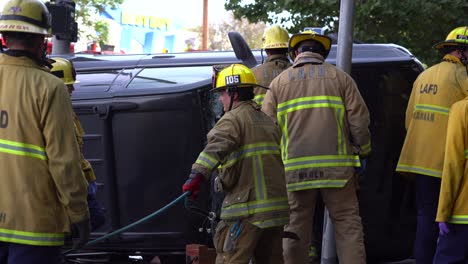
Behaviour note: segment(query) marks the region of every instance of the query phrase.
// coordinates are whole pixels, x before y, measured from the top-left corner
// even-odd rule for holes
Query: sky
[[[124,0],[120,7],[121,11],[134,15],[139,15],[155,17],[165,19],[171,19],[178,28],[195,28],[201,26],[203,22],[203,0]],[[228,19],[230,15],[224,8],[224,4],[226,0],[208,0],[208,24],[218,24]],[[85,50],[89,40],[82,38],[74,45],[77,50]],[[113,45],[119,46],[119,41],[120,35],[118,35],[117,39],[109,39],[109,42]],[[0,0],[0,13],[7,1],[9,0]],[[91,30],[82,28],[85,32],[89,33]],[[243,0],[247,2],[253,0]],[[47,0],[41,0],[45,2]]]
[[[168,0],[144,0],[145,3],[154,2],[158,2],[162,3],[161,6],[165,9],[163,14],[171,14],[174,16],[179,16],[193,22],[195,24],[202,25],[203,13],[203,0],[172,0],[168,1],[172,4],[167,4]],[[224,8],[224,0],[208,0],[208,17],[209,23],[215,23],[222,20],[227,18],[228,12]]]
[[[183,19],[187,21],[189,28],[191,23],[195,26],[202,24],[203,14],[203,0],[128,0],[124,0],[123,6],[123,10],[140,14],[145,14],[169,18],[174,18]],[[209,23],[216,23],[228,17],[228,13],[224,8],[224,0],[208,0],[208,17]],[[1,9],[8,0],[0,0]]]

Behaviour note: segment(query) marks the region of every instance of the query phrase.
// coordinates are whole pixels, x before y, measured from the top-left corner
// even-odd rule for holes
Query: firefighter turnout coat
[[[268,88],[273,79],[286,69],[291,66],[291,64],[287,55],[276,54],[268,57],[265,63],[252,68],[252,72],[253,72],[256,78],[258,84]],[[261,87],[255,87],[254,90],[255,98],[254,96],[254,101],[261,105],[262,105],[267,90]]]
[[[468,224],[468,165],[467,161],[468,157],[468,98],[454,104],[451,108],[448,124],[447,135],[446,148],[439,201],[436,220],[438,222],[447,222],[457,224]]]
[[[431,67],[420,74],[414,83],[406,112],[406,119],[405,124],[407,131],[405,140],[396,169],[399,173],[413,173],[440,178],[442,174],[448,117],[449,110],[452,104],[464,98],[468,95],[468,80],[466,69],[457,57],[447,54],[444,57],[442,62]]]
[[[349,75],[332,65],[325,63],[321,55],[310,52],[303,52],[298,55],[292,67],[284,71],[276,78],[272,82],[262,105],[262,110],[273,119],[277,121],[282,133],[281,143],[282,155],[286,173],[288,191],[296,191],[317,188],[342,188],[354,174],[355,168],[360,166],[359,156],[367,156],[370,151],[369,113],[364,101],[360,94],[354,81]]]
[[[75,137],[72,118],[73,113],[68,93],[63,81],[49,73],[48,69],[40,67],[28,57],[15,57],[0,53],[0,201],[0,241],[39,246],[59,246],[64,244],[64,232],[69,232],[70,222],[79,222],[89,217],[86,199],[87,195],[87,184],[81,170],[78,146]]]
[[[221,165],[219,179],[226,197],[223,202],[221,212],[221,219],[228,220],[243,219],[261,228],[285,225],[289,220],[289,209],[285,185],[284,170],[280,155],[279,141],[280,137],[278,129],[268,116],[261,112],[259,106],[251,101],[243,101],[220,119],[208,134],[208,143],[193,165],[192,170],[202,173],[207,179],[215,168]]]

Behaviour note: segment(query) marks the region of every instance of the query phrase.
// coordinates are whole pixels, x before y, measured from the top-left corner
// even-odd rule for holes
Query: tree
[[[428,65],[432,65],[440,60],[440,56],[431,48],[433,44],[444,39],[451,30],[458,26],[468,25],[468,2],[464,0],[402,0],[398,1],[384,0],[355,0],[355,7],[354,38],[367,43],[394,43],[406,47],[417,57]],[[226,0],[225,9],[233,11],[235,18],[247,18],[251,23],[259,21],[286,25],[293,24],[288,28],[289,32],[298,32],[305,27],[325,27],[328,33],[338,33],[338,24],[340,0],[303,0],[299,1],[289,0],[279,0],[275,1],[265,0],[257,0],[253,3],[243,5],[243,0]]]
[[[209,25],[208,40],[208,50],[232,50],[231,45],[227,36],[229,31],[236,31],[240,33],[245,39],[247,43],[251,49],[260,49],[262,45],[262,39],[263,33],[266,27],[266,24],[262,22],[254,23],[250,23],[246,18],[237,19],[231,14],[226,21],[219,23],[213,23]],[[201,39],[202,35],[202,30],[201,26],[189,30],[198,33],[198,38]]]
[[[79,31],[79,36],[84,37],[89,40],[95,40],[100,43],[104,43],[108,40],[109,29],[107,23],[100,19],[96,19],[98,18],[100,13],[104,11],[106,7],[109,8],[115,8],[119,5],[123,3],[123,0],[75,0],[76,6],[75,18],[80,26]],[[86,33],[91,29],[96,33],[94,34]]]
[[[108,43],[109,35],[109,23],[103,20],[97,20],[94,25],[94,29],[96,33],[99,45],[101,46],[101,50],[103,46],[104,45]]]

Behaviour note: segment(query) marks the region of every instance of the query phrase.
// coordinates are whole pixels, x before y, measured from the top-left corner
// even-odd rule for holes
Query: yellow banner
[[[134,14],[126,12],[122,12],[121,19],[121,24],[124,24],[144,27],[148,27],[152,29],[158,28],[159,29],[168,31],[170,28],[173,19],[169,19],[152,16],[146,15],[142,15]]]

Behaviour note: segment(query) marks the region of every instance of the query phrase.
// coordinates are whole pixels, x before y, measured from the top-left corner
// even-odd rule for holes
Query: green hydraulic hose
[[[103,236],[97,238],[89,242],[82,247],[85,247],[90,246],[96,244],[101,241],[121,233],[131,228],[151,219],[168,209],[173,206],[181,200],[190,195],[192,193],[189,191],[187,191],[174,200],[158,210],[132,223],[126,226],[112,232]],[[72,250],[65,251],[63,254],[65,255],[77,250],[79,249],[70,249]]]

